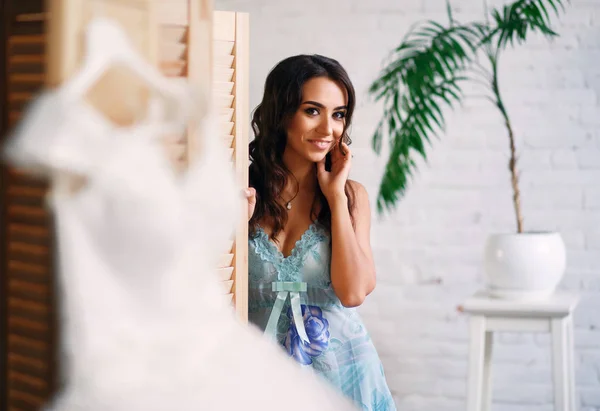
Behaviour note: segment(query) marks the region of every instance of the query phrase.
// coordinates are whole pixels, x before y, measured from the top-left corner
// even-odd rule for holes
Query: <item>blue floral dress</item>
[[[361,411],[392,411],[397,410],[386,382],[382,365],[375,348],[356,310],[342,306],[331,286],[330,273],[331,248],[329,233],[317,223],[313,223],[296,244],[290,256],[284,257],[261,227],[249,237],[249,320],[272,336],[293,359],[303,366],[309,367],[332,384],[355,403]]]

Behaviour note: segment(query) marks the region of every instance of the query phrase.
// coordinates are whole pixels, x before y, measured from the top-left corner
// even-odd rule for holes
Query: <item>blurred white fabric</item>
[[[302,370],[256,330],[240,324],[226,301],[216,275],[217,257],[224,249],[235,226],[241,199],[241,188],[236,186],[225,148],[221,146],[210,115],[200,121],[198,150],[189,169],[182,176],[176,173],[167,157],[161,140],[166,125],[159,114],[132,126],[118,127],[82,99],[73,101],[60,89],[45,92],[29,107],[5,148],[5,156],[12,165],[38,172],[52,179],[49,204],[55,216],[58,245],[58,277],[64,388],[46,409],[51,410],[129,411],[188,410],[352,410],[352,406],[320,380]],[[151,102],[161,114],[165,102],[157,99]],[[195,100],[176,102],[185,106]]]

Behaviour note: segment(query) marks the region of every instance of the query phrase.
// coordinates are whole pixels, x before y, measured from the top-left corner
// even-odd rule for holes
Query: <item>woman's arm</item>
[[[355,208],[353,214],[355,222],[355,228],[353,228],[348,207],[346,194],[340,193],[327,200],[331,210],[331,231],[332,245],[331,268],[331,278],[333,289],[343,305],[347,307],[354,307],[362,304],[366,296],[372,292],[376,283],[376,276],[370,241],[370,223],[371,215],[368,195],[364,187],[359,183],[349,180],[355,194]]]

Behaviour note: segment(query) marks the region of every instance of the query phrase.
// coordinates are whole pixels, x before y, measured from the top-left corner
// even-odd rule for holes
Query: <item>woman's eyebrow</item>
[[[324,108],[326,107],[322,104],[318,102],[312,101],[306,101],[301,104],[305,105],[303,104],[308,104],[316,106],[320,108]],[[347,110],[347,106],[338,106],[340,107],[337,107],[333,110]]]

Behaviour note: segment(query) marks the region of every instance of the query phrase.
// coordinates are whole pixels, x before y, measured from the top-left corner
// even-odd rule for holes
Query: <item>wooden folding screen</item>
[[[205,46],[212,49],[212,61],[207,62],[196,56],[203,56],[201,40],[208,23],[199,18],[202,14],[200,7],[193,9],[195,2],[190,3],[191,8],[188,12],[186,4],[167,0],[160,0],[158,4],[157,14],[160,24],[160,36],[159,59],[161,67],[167,75],[179,77],[188,77],[191,84],[201,86],[201,82],[207,78],[203,73],[210,68],[212,93],[219,120],[220,136],[230,149],[232,163],[240,186],[245,187],[248,183],[248,158],[249,108],[248,104],[249,46],[249,30],[248,15],[244,13],[215,11],[213,15],[212,28],[212,43]],[[226,294],[234,303],[239,317],[243,322],[247,322],[247,223],[246,207],[241,207],[239,224],[235,236],[220,258],[219,275],[223,282]],[[187,162],[185,141],[181,141],[179,146],[174,149],[175,157],[179,156],[181,162]]]
[[[206,0],[46,0],[5,0],[3,6],[3,34],[6,41],[6,65],[0,72],[0,97],[4,103],[2,110],[2,133],[18,121],[23,108],[44,84],[57,85],[74,72],[81,57],[81,31],[89,17],[99,13],[122,22],[137,47],[152,61],[156,62],[167,75],[185,77],[193,84],[205,87],[209,80],[218,107],[221,136],[229,145],[236,174],[241,185],[247,185],[248,155],[248,16],[231,12],[212,12],[212,3]],[[48,184],[16,170],[3,167],[0,182],[1,207],[0,236],[0,307],[1,329],[0,410],[22,411],[39,409],[55,390],[57,372],[55,307],[52,220],[43,203]],[[242,321],[247,320],[247,227],[244,207],[240,207],[241,221],[231,245],[220,258],[219,271],[228,298],[232,300]],[[181,140],[168,148],[184,168],[188,161],[188,140]],[[205,43],[206,33],[213,33],[213,41]]]

